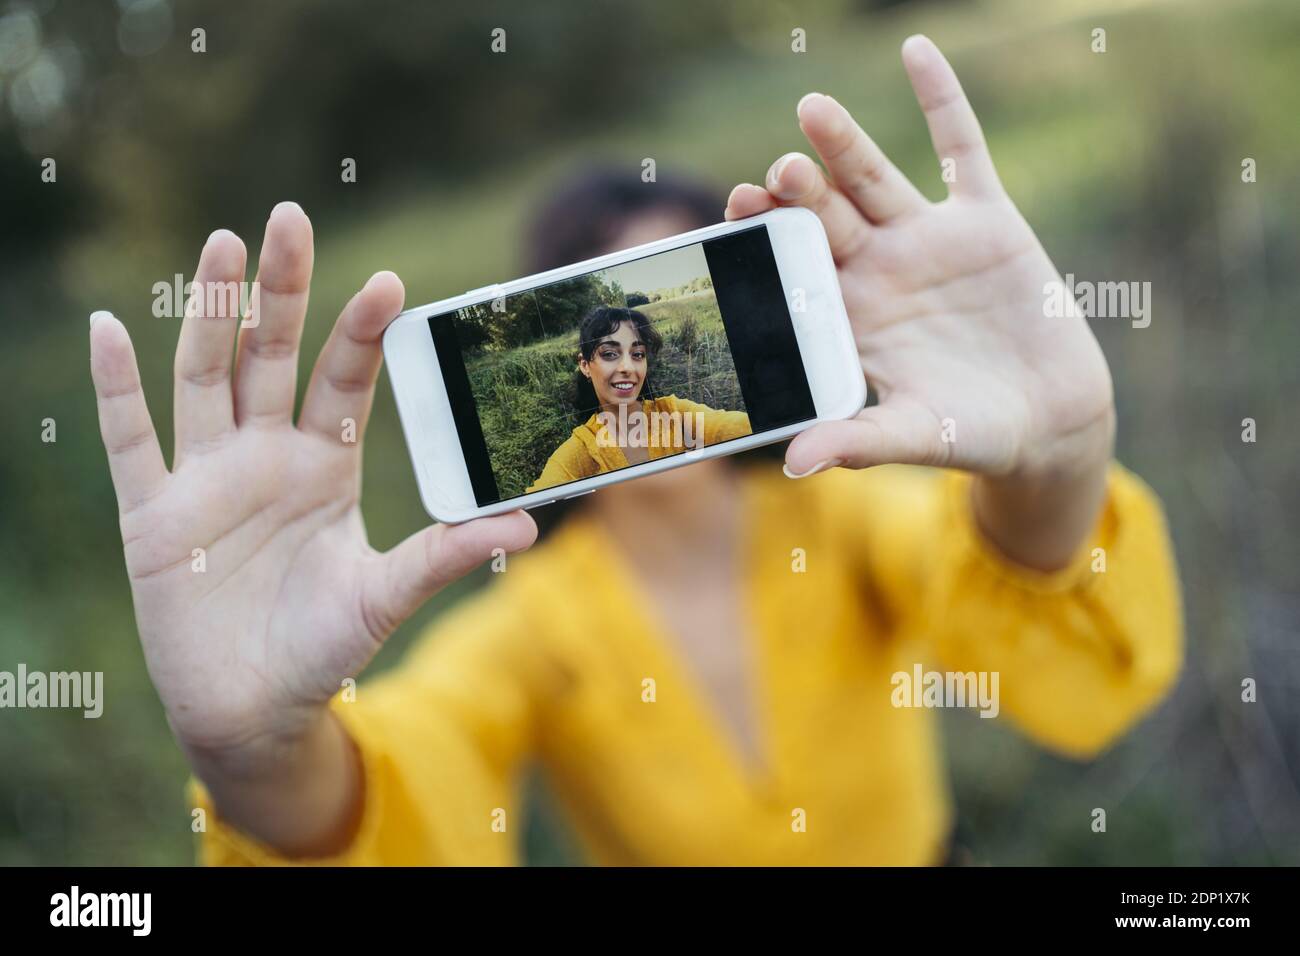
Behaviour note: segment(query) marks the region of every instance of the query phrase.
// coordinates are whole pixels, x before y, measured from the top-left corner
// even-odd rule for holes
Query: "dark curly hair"
[[[591,360],[600,342],[614,333],[624,323],[632,324],[640,341],[646,345],[651,363],[663,346],[662,338],[642,312],[629,308],[599,306],[588,312],[580,323],[578,352],[584,360]],[[599,409],[600,403],[590,380],[578,371],[575,375],[575,392],[574,405],[577,410],[580,424]],[[639,396],[644,399],[657,398],[649,368]]]

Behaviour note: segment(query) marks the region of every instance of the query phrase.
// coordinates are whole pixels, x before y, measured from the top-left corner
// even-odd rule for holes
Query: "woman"
[[[942,859],[952,816],[934,713],[897,696],[897,678],[923,668],[1001,677],[997,715],[1052,751],[1083,760],[1104,749],[1168,693],[1182,658],[1178,583],[1160,507],[1151,490],[1111,460],[1115,421],[1108,367],[1083,318],[1043,319],[1043,288],[1061,277],[1000,184],[974,115],[949,64],[928,39],[909,38],[902,57],[940,157],[958,158],[948,200],[930,204],[832,98],[812,93],[798,104],[799,123],[827,172],[799,153],[779,158],[762,186],[736,186],[725,212],[733,220],[784,204],[811,208],[825,223],[866,375],[881,397],[855,420],[816,425],[789,444],[784,469],[711,460],[609,488],[566,517],[534,552],[512,559],[490,588],[445,616],[395,670],[351,688],[380,645],[428,596],[494,554],[528,548],[537,530],[524,512],[424,530],[384,554],[368,547],[359,509],[359,443],[339,441],[340,419],[364,426],[381,357],[379,335],[402,305],[396,276],[377,274],[347,306],[321,353],[295,427],[293,355],[302,332],[311,267],[311,226],[296,205],[275,208],[261,253],[260,321],[236,335],[238,319],[186,314],[176,355],[176,464],[165,468],[124,326],[100,313],[91,320],[91,361],[143,649],[173,732],[196,773],[192,806],[206,808],[203,859],[215,863],[508,863],[517,860],[520,766],[540,761],[594,861],[620,863],[930,863]],[[680,208],[643,209],[599,237],[615,249],[697,225]],[[195,280],[231,282],[244,276],[243,244],[221,231],[206,243]],[[192,573],[193,548],[205,547],[206,573]]]
[[[662,339],[644,314],[634,309],[603,306],[595,308],[583,318],[579,331],[578,407],[598,410],[551,454],[538,480],[526,490],[531,492],[682,452],[688,447],[701,447],[752,433],[747,413],[720,411],[673,395],[661,398],[642,398],[651,365],[662,347]]]

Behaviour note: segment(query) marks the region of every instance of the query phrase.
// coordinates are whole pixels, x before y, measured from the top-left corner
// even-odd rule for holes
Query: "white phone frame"
[[[405,438],[414,464],[421,500],[429,515],[442,523],[456,523],[580,496],[604,486],[787,439],[821,421],[851,418],[860,412],[867,400],[867,388],[825,233],[818,216],[804,209],[790,206],[729,223],[722,223],[505,283],[475,289],[458,296],[410,309],[399,314],[383,333],[383,349]],[[429,326],[429,318],[643,257],[761,226],[766,226],[788,305],[801,301],[804,310],[789,309],[817,418],[642,463],[483,506],[477,505]]]

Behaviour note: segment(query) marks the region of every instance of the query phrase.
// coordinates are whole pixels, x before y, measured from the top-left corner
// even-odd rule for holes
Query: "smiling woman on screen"
[[[579,330],[578,407],[599,409],[551,454],[538,480],[526,490],[531,492],[704,446],[751,434],[749,418],[745,412],[719,410],[672,395],[656,399],[646,387],[650,364],[662,348],[662,340],[645,315],[634,309],[603,306],[595,308],[584,317]]]

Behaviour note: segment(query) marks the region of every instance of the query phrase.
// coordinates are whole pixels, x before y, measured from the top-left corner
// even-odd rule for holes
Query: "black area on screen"
[[[766,226],[758,227],[704,242],[703,246],[738,377],[754,433],[816,418],[816,411]]]
[[[463,451],[476,501],[481,506],[499,501],[500,495],[492,470],[481,423],[470,387],[468,375],[452,314],[430,317],[429,324],[445,387],[447,391],[459,440]]]

